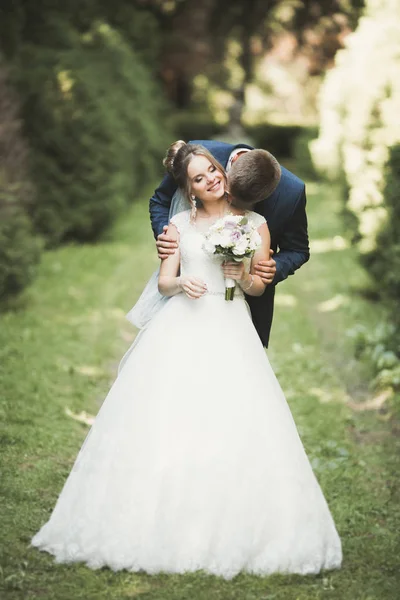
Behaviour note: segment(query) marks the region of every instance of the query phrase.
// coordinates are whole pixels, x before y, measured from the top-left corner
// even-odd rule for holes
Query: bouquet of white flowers
[[[207,253],[221,255],[226,259],[238,262],[242,261],[245,257],[252,257],[261,244],[261,237],[256,228],[245,216],[235,215],[227,215],[216,221],[205,235],[205,241],[203,247]],[[226,277],[225,282],[225,300],[233,300],[235,288],[235,280]]]

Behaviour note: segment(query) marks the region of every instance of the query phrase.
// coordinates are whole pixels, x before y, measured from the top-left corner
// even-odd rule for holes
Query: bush
[[[378,383],[387,386],[400,390],[400,313],[399,309],[400,291],[400,200],[399,196],[400,182],[400,144],[389,149],[389,159],[385,169],[386,181],[383,194],[387,217],[377,235],[377,243],[374,250],[363,257],[365,265],[374,279],[377,290],[388,308],[390,324],[383,324],[380,329],[383,333],[376,344],[370,342],[367,351],[373,360],[374,369]]]
[[[394,324],[386,322],[382,322],[377,327],[372,329],[368,327],[358,326],[348,332],[348,335],[353,338],[355,345],[355,353],[357,358],[361,358],[368,363],[372,380],[372,386],[378,390],[387,389],[396,392],[392,397],[391,402],[392,407],[400,414],[400,397],[398,393],[400,390],[400,341],[399,332]]]
[[[40,258],[41,244],[39,239],[33,235],[32,230],[31,222],[22,209],[18,207],[6,210],[0,208],[0,298],[4,298],[18,293],[31,282],[36,273],[36,267]]]
[[[304,127],[297,125],[278,125],[266,123],[255,125],[245,127],[247,133],[254,141],[255,147],[266,149],[274,155],[280,160],[283,158],[294,158],[295,154],[295,147],[296,141],[304,132]]]
[[[186,141],[197,139],[198,140],[205,140],[212,139],[221,134],[224,128],[213,120],[212,115],[207,112],[183,111],[178,111],[170,117],[169,123],[173,131],[174,138]]]
[[[27,176],[27,147],[21,133],[21,127],[18,118],[18,104],[16,96],[8,82],[8,75],[4,65],[0,60],[0,298],[17,293],[23,289],[31,280],[40,257],[40,251],[41,245],[37,237],[33,234],[31,224],[26,215],[25,208],[32,201],[33,187]]]
[[[400,198],[399,194],[400,186],[400,144],[389,148],[389,158],[385,171],[385,185],[383,193],[383,198],[387,216],[377,235],[377,243],[375,249],[365,256],[365,263],[387,303],[392,307],[394,319],[396,318],[400,334],[400,313],[399,309],[400,291]]]
[[[398,75],[400,68],[400,20],[398,16],[398,3],[392,0],[367,0],[365,12],[355,32],[346,38],[346,47],[337,53],[334,67],[328,74],[322,88],[320,100],[321,122],[319,138],[312,143],[311,150],[316,167],[329,178],[344,177],[350,191],[346,200],[347,209],[356,216],[358,223],[358,236],[361,252],[371,251],[375,246],[377,233],[386,216],[386,209],[383,194],[388,148],[400,141],[400,79]]]
[[[126,44],[120,34],[105,23],[96,22],[88,33],[80,35],[63,21],[53,23],[52,45],[25,44],[19,55],[19,84],[24,100],[23,110],[26,133],[33,150],[32,173],[37,189],[36,201],[32,207],[31,213],[36,229],[46,237],[48,245],[57,244],[67,238],[89,240],[97,238],[111,223],[126,204],[132,200],[143,183],[152,179],[168,141],[162,121],[162,105],[158,88],[152,81],[149,71],[143,66],[133,50]]]
[[[313,180],[318,179],[318,174],[313,163],[310,150],[310,143],[315,137],[317,133],[317,128],[313,127],[306,127],[294,139],[292,149],[293,154],[296,164],[296,172],[305,179],[309,179]]]
[[[376,292],[385,305],[385,317],[388,321],[375,331],[362,333],[357,343],[371,364],[377,385],[400,388],[400,312],[398,306],[400,295],[400,121],[398,116],[400,111],[400,22],[398,15],[398,3],[393,0],[367,0],[364,14],[356,31],[346,39],[346,48],[337,54],[335,68],[328,74],[321,93],[321,125],[319,138],[310,145],[315,165],[329,178],[340,178],[349,192],[344,197],[346,213],[353,216],[353,240],[358,242],[362,260],[375,282]]]

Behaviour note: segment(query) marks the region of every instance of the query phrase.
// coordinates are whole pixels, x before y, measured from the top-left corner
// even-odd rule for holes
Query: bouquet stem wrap
[[[236,284],[234,280],[230,278],[225,278],[225,301],[229,301],[233,300],[235,291]]]

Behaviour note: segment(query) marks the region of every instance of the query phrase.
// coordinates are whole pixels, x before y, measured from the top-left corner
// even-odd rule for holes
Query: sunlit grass
[[[351,300],[349,296],[346,296],[342,294],[337,294],[330,299],[325,301],[318,304],[317,309],[321,312],[331,312],[350,303]]]
[[[278,306],[282,306],[290,308],[295,307],[297,304],[297,298],[293,295],[281,293],[278,290],[275,296],[275,304]]]
[[[376,398],[368,386],[369,373],[353,356],[352,339],[345,333],[358,322],[371,327],[379,318],[379,307],[367,304],[357,292],[369,279],[358,265],[351,247],[336,248],[343,234],[339,214],[340,206],[330,186],[310,185],[308,206],[311,240],[325,241],[296,275],[278,286],[271,345],[268,354],[284,390],[311,461],[330,506],[343,542],[344,561],[342,570],[307,577],[279,575],[263,578],[243,574],[228,582],[202,573],[152,576],[107,570],[93,571],[81,565],[55,565],[51,556],[29,547],[30,538],[48,518],[91,422],[116,374],[118,363],[136,333],[125,317],[157,263],[145,202],[136,205],[101,244],[82,246],[71,246],[45,254],[39,277],[14,310],[0,317],[1,450],[3,461],[1,476],[1,598],[47,600],[116,600],[132,598],[143,600],[393,600],[398,597],[398,537],[400,507],[398,485],[399,428],[385,411],[385,398]]]
[[[310,250],[312,254],[316,254],[328,252],[337,251],[343,250],[349,248],[349,243],[343,236],[335,235],[329,238],[323,239],[310,239]]]

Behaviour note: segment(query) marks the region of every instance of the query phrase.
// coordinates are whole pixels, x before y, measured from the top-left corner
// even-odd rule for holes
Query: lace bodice
[[[203,246],[205,239],[205,233],[197,229],[195,224],[190,223],[190,211],[184,211],[173,216],[170,222],[175,225],[180,235],[181,275],[193,276],[203,280],[207,284],[208,292],[213,294],[224,293],[225,289],[225,284],[224,277],[221,265],[224,259],[221,255],[211,255],[205,252]],[[254,223],[257,228],[266,222],[264,217],[252,211],[247,211],[246,216]],[[250,264],[250,259],[245,259],[245,264],[249,270]]]

